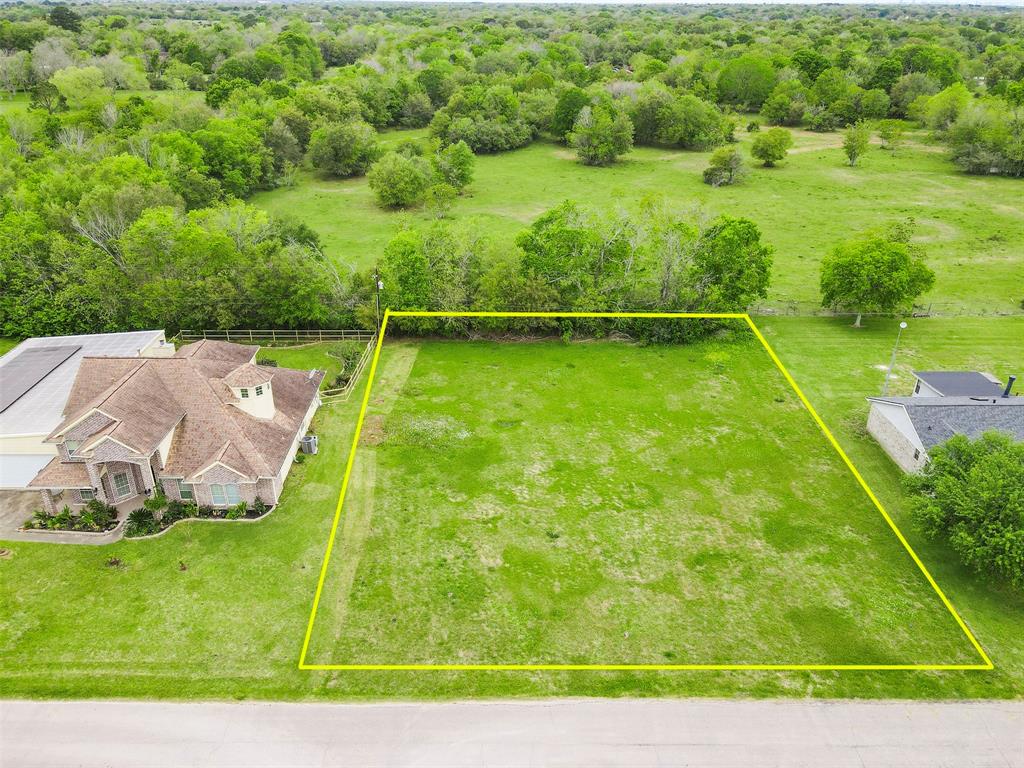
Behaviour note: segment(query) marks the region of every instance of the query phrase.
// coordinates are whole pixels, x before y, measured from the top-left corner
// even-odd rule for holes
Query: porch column
[[[151,464],[151,459],[147,459],[145,462],[137,465],[140,469],[144,488],[138,489],[140,493],[144,493],[146,489],[155,489],[155,479]]]
[[[43,508],[49,515],[56,515],[58,511],[56,505],[54,498],[53,493],[50,489],[42,489],[40,492]]]
[[[101,479],[98,465],[91,462],[87,462],[86,467],[90,482],[95,491],[95,497],[104,503],[109,503],[109,499]]]

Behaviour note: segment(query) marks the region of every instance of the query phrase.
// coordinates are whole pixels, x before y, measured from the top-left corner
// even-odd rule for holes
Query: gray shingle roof
[[[869,400],[903,405],[920,439],[926,450],[949,439],[956,434],[962,434],[973,439],[988,431],[995,430],[1011,434],[1017,441],[1024,441],[1024,397],[993,398],[951,397],[878,397]]]
[[[1003,385],[976,371],[914,371],[914,375],[946,397],[970,396],[1000,396],[1003,391]]]

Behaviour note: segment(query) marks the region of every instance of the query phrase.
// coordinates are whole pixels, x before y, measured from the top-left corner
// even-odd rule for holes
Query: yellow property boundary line
[[[578,670],[607,671],[634,670],[659,671],[684,670],[735,671],[759,670],[776,671],[871,671],[876,670],[939,671],[992,670],[994,665],[978,641],[816,411],[751,318],[748,313],[560,312],[463,312],[395,311],[386,309],[378,336],[327,545],[301,650],[298,668],[302,670],[345,670],[384,671],[407,670],[470,671],[549,670],[559,671]],[[979,655],[983,663],[967,664],[613,664],[308,664],[306,659],[347,490],[388,323],[390,317],[495,318],[729,319],[743,320],[754,334],[828,440],[882,516]]]

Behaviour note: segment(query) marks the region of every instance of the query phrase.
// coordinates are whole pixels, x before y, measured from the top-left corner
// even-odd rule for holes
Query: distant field
[[[296,667],[356,414],[356,400],[320,409],[315,424],[322,451],[291,472],[282,506],[259,523],[180,523],[160,538],[93,548],[4,542],[12,554],[0,559],[0,674],[5,695],[27,697],[134,697],[168,699],[225,699],[354,700],[370,698],[426,699],[513,696],[792,696],[931,699],[1016,698],[1024,697],[1024,597],[965,570],[948,548],[922,538],[909,518],[897,468],[865,433],[866,395],[879,392],[895,333],[895,321],[870,321],[863,330],[850,329],[848,320],[817,318],[760,318],[760,326],[993,659],[993,672],[693,673],[396,673],[302,672]],[[904,335],[893,392],[910,392],[910,368],[975,367],[1001,375],[1020,370],[1024,354],[1024,318],[995,320],[960,318],[912,320]],[[567,538],[567,529],[550,545],[545,528],[526,539],[550,547]],[[831,646],[834,652],[851,649],[862,634],[858,633]],[[902,569],[905,556],[897,550],[881,567]],[[564,413],[553,413],[543,427],[553,430],[563,427]],[[820,530],[818,515],[795,522],[803,529]],[[604,420],[622,417],[595,411],[595,429],[604,429]],[[851,542],[874,550],[874,534]],[[441,386],[427,376],[420,384],[424,393]],[[787,621],[774,636],[779,643],[793,629]],[[765,541],[764,531],[751,527],[749,541]],[[601,641],[629,642],[605,629]],[[588,354],[589,345],[575,344],[563,349]],[[446,375],[462,372],[452,356]],[[881,616],[893,616],[889,605],[880,601]],[[630,556],[628,539],[615,549]],[[553,498],[562,491],[550,486],[542,490]],[[682,649],[658,643],[656,652]],[[824,529],[832,540],[845,533]],[[447,593],[431,598],[443,606]],[[757,562],[756,549],[744,562]],[[505,370],[491,369],[496,381]],[[643,459],[626,458],[633,468]],[[897,615],[899,632],[907,623]],[[609,385],[625,387],[618,377]],[[107,565],[113,556],[123,564]]]
[[[640,148],[609,168],[587,168],[578,163],[567,148],[543,141],[518,151],[478,157],[476,177],[469,194],[455,203],[453,221],[477,223],[511,247],[514,235],[544,211],[567,198],[599,206],[634,203],[645,195],[660,194],[684,209],[700,204],[712,212],[750,217],[762,228],[765,239],[776,247],[771,300],[817,302],[819,261],[834,243],[890,219],[912,216],[919,222],[919,240],[929,247],[930,262],[937,274],[936,287],[921,303],[938,302],[947,310],[962,307],[973,312],[1019,311],[1024,289],[1019,255],[1024,245],[1024,185],[1017,179],[969,176],[959,173],[939,147],[923,144],[924,136],[915,133],[906,147],[893,154],[875,147],[853,169],[846,165],[839,135],[795,131],[796,145],[780,168],[755,168],[741,185],[713,189],[700,181],[710,153]],[[338,262],[362,268],[372,265],[393,233],[406,223],[428,221],[422,212],[385,212],[377,207],[364,178],[334,182],[306,172],[296,187],[257,194],[252,201],[268,210],[300,218],[321,234],[328,254]],[[389,132],[385,141],[394,142],[404,132]],[[745,154],[750,137],[740,133]]]
[[[746,326],[733,339],[685,346],[640,348],[619,342],[561,343],[434,342],[386,344],[347,498],[344,526],[336,546],[308,663],[395,664],[978,664],[977,654]]]

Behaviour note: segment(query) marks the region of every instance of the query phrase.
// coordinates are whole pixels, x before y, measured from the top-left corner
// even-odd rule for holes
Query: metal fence
[[[882,313],[868,312],[860,313],[865,317],[879,316],[886,317],[904,316],[915,317],[1024,317],[1024,309],[1015,309],[1008,307],[981,309],[954,303],[941,302],[915,306],[907,313]],[[854,311],[829,309],[811,301],[780,301],[776,302],[764,302],[748,307],[748,314],[760,316],[812,316],[835,317],[855,317],[858,313]]]
[[[306,330],[266,329],[198,330],[187,330],[183,329],[171,339],[183,342],[192,342],[205,339],[217,340],[240,343],[270,342],[276,344],[296,344],[315,343],[325,341],[351,341],[366,342],[376,337],[374,331],[357,329]]]

